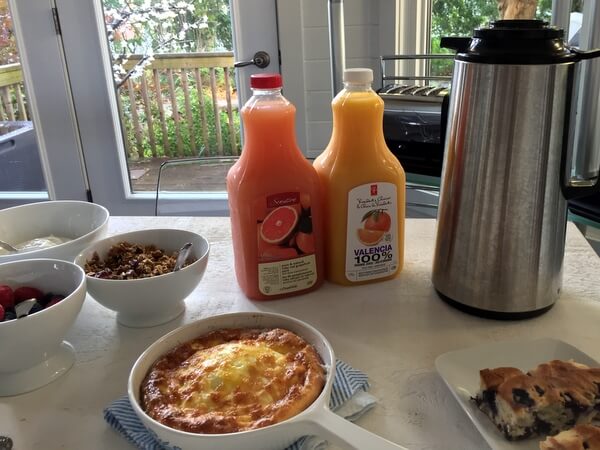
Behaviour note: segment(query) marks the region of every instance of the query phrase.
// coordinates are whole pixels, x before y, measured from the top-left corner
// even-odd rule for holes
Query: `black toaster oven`
[[[388,85],[380,90],[379,95],[384,99],[384,110],[383,127],[385,140],[389,148],[399,160],[407,173],[436,177],[440,177],[443,158],[443,151],[446,129],[449,96],[447,87],[439,87],[412,85]]]
[[[426,54],[423,55],[398,55],[384,56],[380,57],[381,71],[381,88],[378,92],[385,103],[383,125],[384,135],[387,145],[401,163],[406,173],[431,177],[441,177],[444,145],[449,101],[449,88],[451,76],[429,76],[431,60],[453,59],[454,55]],[[414,69],[420,67],[426,76],[411,75],[397,76],[398,65]],[[394,68],[391,72],[389,64]],[[394,75],[387,74],[394,71]]]

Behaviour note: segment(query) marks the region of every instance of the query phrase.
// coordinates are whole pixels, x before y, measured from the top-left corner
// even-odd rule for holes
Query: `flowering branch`
[[[152,62],[155,52],[176,44],[179,50],[188,50],[191,45],[190,41],[186,39],[186,35],[189,30],[203,28],[207,26],[206,20],[201,17],[198,23],[190,23],[187,19],[196,20],[194,4],[176,0],[163,0],[159,3],[151,4],[149,0],[144,0],[142,5],[131,4],[128,0],[123,0],[123,4],[119,8],[107,9],[105,13],[105,20],[108,38],[113,56],[113,69],[114,77],[117,88],[121,87],[128,79],[134,79],[140,76],[146,66]],[[131,70],[126,70],[124,66],[133,53],[143,55]]]

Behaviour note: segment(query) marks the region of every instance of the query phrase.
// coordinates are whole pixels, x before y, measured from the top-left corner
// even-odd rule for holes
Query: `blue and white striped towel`
[[[369,387],[368,378],[363,372],[353,368],[339,359],[336,365],[336,371],[330,399],[330,408],[338,414],[353,422],[376,404],[376,398],[366,392]],[[167,445],[163,445],[154,434],[147,429],[138,418],[130,404],[128,397],[124,396],[111,403],[104,411],[104,417],[108,424],[138,448],[142,450],[174,450]],[[285,450],[324,450],[328,444],[321,438],[314,436],[306,436],[301,438]]]

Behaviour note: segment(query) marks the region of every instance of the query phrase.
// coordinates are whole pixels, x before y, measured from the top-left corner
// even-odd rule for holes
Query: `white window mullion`
[[[117,112],[111,107],[116,104],[109,56],[103,26],[97,17],[102,18],[99,2],[92,0],[56,0],[62,29],[64,49],[83,148],[93,200],[109,208],[113,214],[151,214],[151,207],[146,208],[138,202],[130,202],[125,209],[115,206],[124,203],[130,186],[126,175],[123,146]]]
[[[396,42],[395,54],[424,54],[429,53],[430,43],[431,0],[396,0],[396,23],[397,25],[395,30]],[[403,76],[427,76],[427,61],[422,59],[420,60],[402,60],[396,62],[396,74]]]
[[[77,130],[64,63],[60,38],[54,23],[52,13],[52,3],[35,0],[9,0],[11,11],[15,25],[15,32],[20,54],[22,71],[27,93],[30,112],[37,137],[42,165],[44,169],[47,188],[51,199],[87,200],[85,172],[82,165]],[[31,199],[20,199],[23,201],[44,199],[35,194]]]

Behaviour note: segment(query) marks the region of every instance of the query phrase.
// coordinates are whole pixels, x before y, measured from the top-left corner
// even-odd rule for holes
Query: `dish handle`
[[[337,445],[350,450],[362,450],[367,449],[388,450],[409,450],[404,447],[389,441],[357,425],[327,409],[323,409],[316,411],[307,418],[312,434],[320,436]]]

